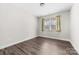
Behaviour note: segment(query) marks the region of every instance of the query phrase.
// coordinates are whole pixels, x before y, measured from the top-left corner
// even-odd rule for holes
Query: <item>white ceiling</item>
[[[72,4],[70,3],[45,3],[45,5],[41,7],[40,4],[41,3],[30,3],[26,4],[22,4],[27,8],[24,9],[27,9],[32,12],[34,16],[40,16],[49,14],[58,12],[66,10],[69,10],[72,6]]]
[[[13,5],[19,6],[19,7],[29,11],[35,16],[41,16],[50,14],[62,11],[67,10],[69,10],[72,6],[72,4],[70,3],[45,3],[45,5],[41,7],[40,4],[41,3],[23,3],[19,4],[21,3],[17,4],[19,3]]]

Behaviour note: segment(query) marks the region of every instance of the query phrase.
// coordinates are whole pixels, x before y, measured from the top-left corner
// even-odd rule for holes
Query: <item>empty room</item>
[[[79,17],[79,4],[71,3],[0,3],[0,55],[78,55],[79,51],[79,25],[78,27],[79,23],[78,24]]]

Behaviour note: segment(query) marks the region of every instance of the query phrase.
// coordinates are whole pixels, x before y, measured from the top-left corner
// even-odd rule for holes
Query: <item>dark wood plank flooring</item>
[[[77,53],[69,42],[60,40],[47,38],[41,37],[37,37],[32,39],[31,40],[25,41],[21,43],[17,44],[13,46],[8,47],[0,50],[0,55],[77,55]]]

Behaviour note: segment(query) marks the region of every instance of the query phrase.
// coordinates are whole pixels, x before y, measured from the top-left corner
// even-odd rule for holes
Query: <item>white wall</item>
[[[70,29],[71,33],[71,42],[74,47],[77,51],[79,54],[79,4],[74,4],[71,10],[71,31]]]
[[[63,11],[61,12],[49,15],[46,15],[52,17],[59,15],[61,16],[61,32],[52,31],[52,32],[47,31],[43,31],[42,33],[41,29],[42,27],[41,26],[42,20],[40,19],[38,20],[39,24],[38,22],[39,26],[38,26],[40,30],[38,30],[38,36],[48,37],[51,38],[55,38],[63,40],[70,41],[69,38],[70,40],[70,11]]]
[[[3,48],[16,43],[26,40],[36,37],[36,20],[34,16],[26,10],[25,10],[22,8],[19,7],[22,5],[18,4],[20,5],[16,4],[0,4],[0,48]]]

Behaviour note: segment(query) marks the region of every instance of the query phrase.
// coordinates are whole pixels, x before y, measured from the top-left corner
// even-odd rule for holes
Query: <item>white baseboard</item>
[[[54,38],[58,40],[60,40],[69,41],[78,54],[79,54],[79,50],[76,46],[72,41],[73,40],[67,39],[65,39],[53,37],[43,36],[39,36],[41,37],[45,37],[54,39]]]
[[[19,43],[25,41],[29,40],[33,38],[37,37],[39,36],[35,36],[33,37],[25,38],[25,39],[15,42],[14,42],[10,44],[8,44],[4,46],[0,46],[0,49],[3,49],[11,46]],[[68,39],[64,39],[53,37],[41,36],[39,37],[42,37],[53,38],[61,40],[68,41]]]
[[[79,55],[79,50],[76,45],[72,42],[72,39],[70,42],[75,50],[76,50],[76,51]]]
[[[11,43],[12,44],[8,44],[4,46],[0,46],[0,49],[3,49],[10,46],[17,44],[21,42],[29,40],[33,38],[37,37],[39,36],[33,36],[35,37],[30,37],[19,41]],[[53,37],[44,36],[40,36],[40,37],[44,37],[56,39],[60,40],[69,41],[70,43],[70,40],[69,39],[65,39]]]
[[[59,38],[55,37],[44,36],[38,35],[41,37],[45,37],[53,39],[56,39],[65,41],[69,41],[70,43],[70,39]]]
[[[0,49],[3,49],[11,46],[22,42],[25,41],[29,40],[38,36],[33,36],[35,37],[30,37],[19,41],[11,43],[12,44],[8,44],[4,46],[0,46]]]
[[[30,37],[23,40],[22,40],[15,42],[14,42],[10,44],[8,44],[4,46],[0,46],[0,49],[3,49],[11,46],[22,42],[25,41],[29,40],[33,38],[38,37],[38,36],[33,36],[35,37]],[[54,38],[60,40],[69,41],[72,45],[74,48],[78,53],[79,55],[79,52],[77,48],[76,49],[76,45],[74,45],[74,44],[71,40],[67,39],[58,38],[54,37],[43,36],[39,36],[41,37],[53,38],[54,40]]]

